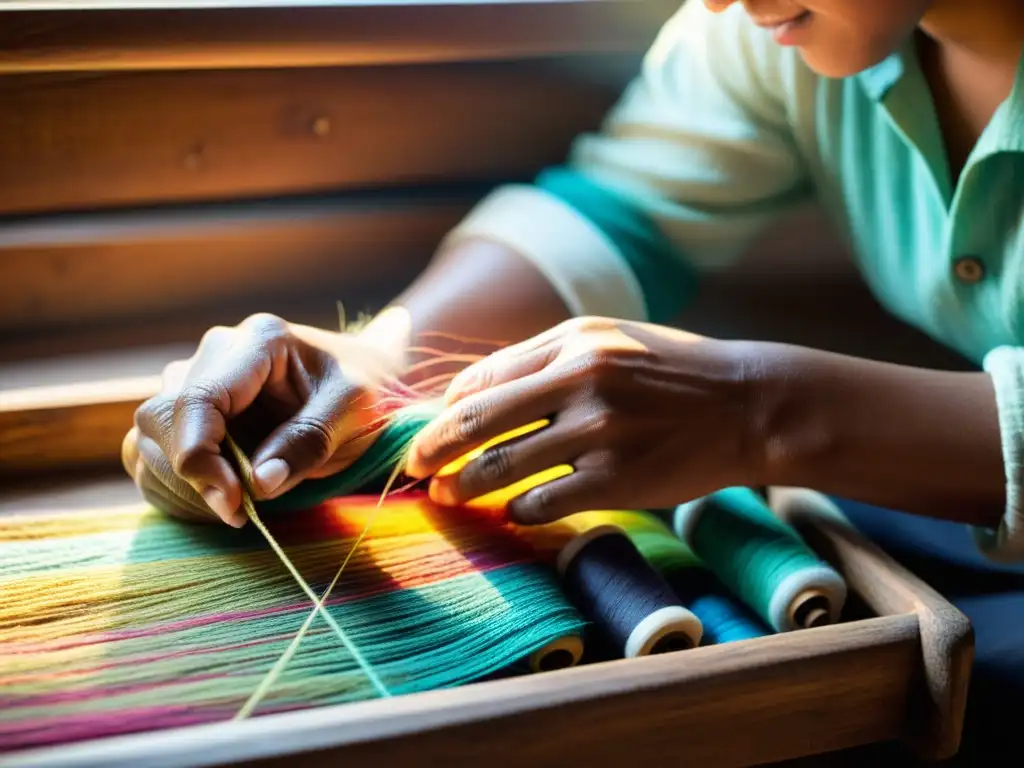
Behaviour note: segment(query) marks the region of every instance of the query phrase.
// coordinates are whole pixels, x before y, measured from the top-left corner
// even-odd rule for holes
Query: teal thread
[[[390,416],[389,421],[369,449],[344,471],[325,478],[307,479],[288,492],[275,499],[257,503],[257,508],[260,512],[275,513],[300,510],[315,506],[329,499],[364,492],[367,487],[385,480],[404,457],[414,438],[441,410],[441,403],[432,401],[400,409]]]
[[[810,568],[821,568],[821,561],[792,528],[777,518],[755,492],[746,488],[730,488],[715,493],[703,501],[705,506],[691,536],[694,551],[723,584],[768,623],[773,623],[769,608],[774,594],[787,578]]]

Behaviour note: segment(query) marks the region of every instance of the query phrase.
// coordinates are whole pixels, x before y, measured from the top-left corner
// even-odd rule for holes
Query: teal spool
[[[689,608],[701,621],[705,631],[704,638],[704,645],[715,645],[752,639],[765,636],[770,633],[754,616],[750,615],[745,606],[739,605],[725,595],[711,593],[700,597],[690,603]]]
[[[846,585],[840,574],[822,560],[808,547],[794,530],[776,517],[761,497],[748,488],[729,488],[677,508],[675,515],[676,532],[720,581],[774,629],[780,632],[837,622],[846,598]]]
[[[695,563],[684,568],[671,571],[667,576],[670,585],[686,606],[700,621],[704,629],[702,645],[714,645],[751,639],[767,635],[772,632],[749,608],[731,595],[726,587],[703,565]]]
[[[313,507],[329,499],[361,492],[373,485],[385,482],[396,466],[403,458],[414,438],[440,411],[440,403],[432,401],[397,410],[392,414],[387,425],[368,450],[344,471],[328,477],[305,480],[290,491],[275,499],[261,502],[257,505],[260,512],[273,513],[292,511]]]

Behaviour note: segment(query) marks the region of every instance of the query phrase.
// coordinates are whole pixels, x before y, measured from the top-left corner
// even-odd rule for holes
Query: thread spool
[[[699,645],[703,632],[699,619],[684,607],[667,582],[645,559],[622,529],[615,526],[606,525],[592,528],[570,540],[560,552],[556,562],[566,593],[586,617],[590,619],[624,657],[630,658],[689,649]]]
[[[793,529],[777,518],[761,497],[747,488],[730,488],[676,508],[675,531],[727,588],[757,613],[769,626],[780,632],[822,626],[838,622],[846,597],[846,585],[840,574],[818,558]]]
[[[575,635],[568,635],[551,642],[530,655],[528,662],[531,671],[535,673],[563,669],[576,666],[582,658],[584,647],[582,639]]]
[[[671,573],[668,577],[669,583],[683,602],[701,622],[704,630],[701,644],[714,645],[752,639],[769,635],[770,631],[750,608],[732,597],[722,583],[707,569],[697,564]]]

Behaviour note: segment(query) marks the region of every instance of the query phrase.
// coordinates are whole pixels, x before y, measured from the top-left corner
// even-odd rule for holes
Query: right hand
[[[341,471],[365,451],[374,438],[366,429],[376,417],[371,384],[389,374],[384,354],[356,336],[290,324],[272,315],[254,315],[235,327],[215,327],[206,333],[192,359],[170,364],[164,371],[162,392],[144,403],[135,414],[135,426],[123,441],[122,462],[148,502],[170,514],[196,520],[219,519],[238,528],[246,523],[239,478],[221,449],[230,423],[232,435],[249,454],[254,472],[254,496],[259,499],[276,498],[307,478],[322,477]]]

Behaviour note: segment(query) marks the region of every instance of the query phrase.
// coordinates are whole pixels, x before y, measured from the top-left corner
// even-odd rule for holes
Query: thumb
[[[296,413],[277,427],[263,442],[251,456],[256,495],[264,499],[275,498],[292,489],[329,461],[343,445],[366,431],[376,416],[368,395],[345,381],[328,381],[319,387]]]

